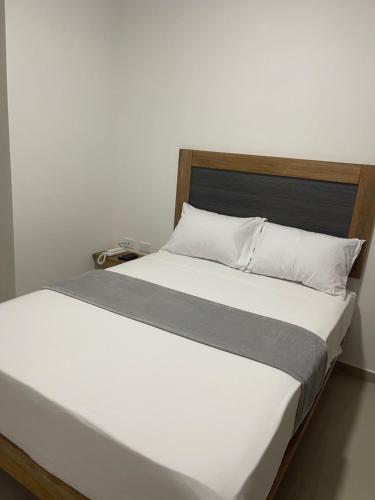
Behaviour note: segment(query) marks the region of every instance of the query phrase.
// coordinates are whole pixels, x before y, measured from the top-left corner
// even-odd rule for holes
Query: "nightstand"
[[[124,252],[115,256],[107,257],[104,263],[102,264],[98,264],[97,261],[98,256],[102,253],[102,251],[94,253],[92,256],[93,259],[95,264],[95,269],[104,269],[128,262],[132,262],[130,261],[123,261],[118,258],[122,256],[123,255],[125,255],[129,253],[133,253],[137,254],[139,258],[145,255],[143,253],[135,251],[128,251],[124,250]]]

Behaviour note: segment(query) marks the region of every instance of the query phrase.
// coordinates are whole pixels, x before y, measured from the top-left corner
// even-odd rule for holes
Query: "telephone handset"
[[[98,256],[97,260],[97,264],[101,265],[104,264],[105,261],[107,257],[111,257],[116,255],[124,253],[125,249],[121,247],[117,247],[115,248],[109,249],[103,252]]]

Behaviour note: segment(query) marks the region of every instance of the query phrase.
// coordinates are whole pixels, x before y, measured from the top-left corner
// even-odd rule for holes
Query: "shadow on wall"
[[[355,365],[361,367],[365,367],[365,361],[363,341],[363,334],[361,312],[359,305],[359,300],[361,295],[363,280],[367,270],[370,252],[371,243],[375,244],[372,237],[366,244],[370,247],[366,257],[362,271],[362,279],[355,279],[349,278],[348,288],[357,294],[357,299],[350,329],[346,336],[342,347],[343,353],[350,352],[352,353],[355,360]],[[344,356],[343,362],[346,363],[346,357]]]
[[[356,378],[348,376],[337,367],[326,387],[315,413],[289,468],[282,482],[274,500],[335,500],[339,491],[341,482],[345,474],[347,466],[346,450],[357,415],[363,391],[363,383]]]
[[[344,356],[340,356],[339,360],[346,363],[346,358],[345,353],[351,353],[355,358],[355,365],[361,367],[365,367],[365,361],[363,339],[363,331],[362,326],[361,311],[358,303],[359,295],[357,293],[357,300],[350,328],[348,332],[342,345]],[[350,288],[355,291],[353,287]]]

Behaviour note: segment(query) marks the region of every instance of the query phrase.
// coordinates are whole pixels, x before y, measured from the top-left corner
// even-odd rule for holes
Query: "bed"
[[[49,290],[40,290],[0,305],[0,391],[2,403],[0,417],[0,466],[39,497],[47,499],[93,498],[142,500],[151,499],[263,500],[272,497],[312,414],[312,410],[293,437],[293,428],[301,385],[291,376],[272,367],[203,345]],[[180,154],[175,218],[178,222],[184,200],[198,207],[229,215],[245,216],[255,212],[279,223],[339,236],[351,236],[370,240],[373,225],[375,184],[374,167],[333,163],[182,150]],[[249,275],[216,263],[161,251],[144,258],[112,268],[105,272],[123,274],[192,295],[301,326],[313,332],[326,342],[328,351],[327,380],[338,355],[355,307],[355,294],[348,291],[345,300],[293,283],[257,275]],[[354,277],[360,277],[365,263],[366,245],[351,272]]]

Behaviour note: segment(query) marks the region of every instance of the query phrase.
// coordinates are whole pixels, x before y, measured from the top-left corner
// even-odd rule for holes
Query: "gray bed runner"
[[[295,430],[308,412],[323,382],[327,361],[326,344],[319,336],[301,327],[281,321],[231,307],[184,293],[142,280],[113,272],[96,270],[44,288],[64,294],[157,328],[230,353],[260,362],[286,372],[302,384],[301,393],[295,424]]]

